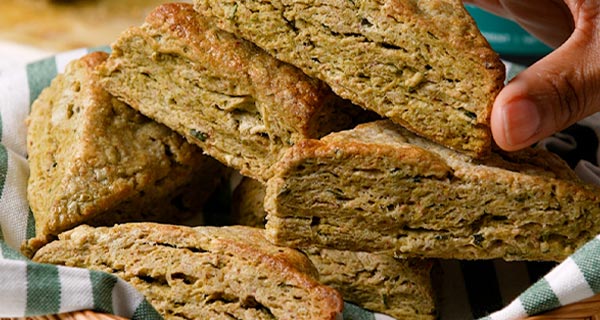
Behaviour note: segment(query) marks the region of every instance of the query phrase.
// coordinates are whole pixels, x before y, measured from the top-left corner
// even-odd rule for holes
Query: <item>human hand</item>
[[[507,151],[522,149],[600,110],[600,0],[463,0],[481,8],[516,21],[525,29],[550,46],[557,47],[554,51],[523,71],[502,89],[495,101],[491,117],[491,128],[494,139],[498,146]]]

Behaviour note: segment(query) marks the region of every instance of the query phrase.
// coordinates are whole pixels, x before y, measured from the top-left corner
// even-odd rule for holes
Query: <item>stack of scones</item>
[[[196,0],[192,3],[168,3],[155,8],[142,25],[126,29],[112,45],[111,54],[95,52],[71,63],[34,102],[28,121],[28,148],[31,173],[27,194],[36,223],[36,236],[22,245],[23,252],[37,261],[115,273],[138,289],[165,319],[340,319],[345,301],[400,319],[437,319],[438,259],[485,260],[562,261],[600,231],[600,189],[580,181],[566,163],[550,152],[532,148],[510,153],[493,147],[489,122],[492,105],[505,80],[504,65],[483,37],[459,0],[332,0]],[[209,226],[204,206],[212,194],[233,176],[242,177],[233,190],[233,211],[221,213],[228,226]]]

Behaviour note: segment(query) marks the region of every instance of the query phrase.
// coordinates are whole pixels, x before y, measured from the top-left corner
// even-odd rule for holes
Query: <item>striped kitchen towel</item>
[[[89,309],[135,319],[161,319],[155,310],[127,283],[112,275],[93,271],[34,263],[24,258],[18,251],[21,243],[35,233],[35,225],[26,200],[26,186],[28,171],[25,139],[26,135],[25,119],[31,103],[58,73],[62,71],[68,62],[94,50],[108,50],[108,47],[70,51],[31,64],[0,70],[0,317],[15,317],[61,313]],[[441,261],[442,273],[440,319],[518,319],[600,293],[600,239],[594,239],[561,264],[494,261]],[[600,170],[598,166],[598,151],[600,132],[600,113],[539,144],[563,156],[583,179],[600,185]],[[392,319],[386,316],[369,312],[347,303],[343,318],[357,320]],[[517,73],[521,67],[507,64],[509,75]]]
[[[35,263],[25,260],[21,255],[5,245],[0,245],[0,317],[16,317],[34,315],[56,314],[80,310],[94,310],[100,312],[120,315],[124,317],[136,319],[162,319],[160,315],[144,300],[143,296],[121,279],[105,273],[66,267]]]

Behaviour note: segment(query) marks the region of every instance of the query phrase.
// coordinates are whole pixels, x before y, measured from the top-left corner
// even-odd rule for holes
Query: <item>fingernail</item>
[[[510,145],[514,146],[529,142],[527,141],[539,132],[541,123],[541,118],[536,104],[526,99],[519,99],[504,106],[503,115],[504,130],[506,142]]]

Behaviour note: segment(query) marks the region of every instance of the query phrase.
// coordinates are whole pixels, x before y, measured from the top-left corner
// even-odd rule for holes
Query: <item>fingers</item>
[[[557,47],[565,41],[571,34],[574,28],[570,10],[564,0],[530,0],[526,1],[520,0],[464,0],[463,2],[475,5],[485,10],[500,16],[513,20],[526,30],[551,47]]]
[[[548,45],[555,48],[561,45],[572,33],[574,29],[573,20],[570,9],[563,0],[524,1],[520,0],[500,0],[502,5],[513,20],[526,30]]]
[[[576,29],[572,36],[558,49],[521,73],[501,91],[494,104],[491,120],[492,133],[497,144],[503,149],[510,151],[521,149],[567,127],[577,121],[600,110],[600,57],[600,22],[600,9],[586,11],[576,14]]]

